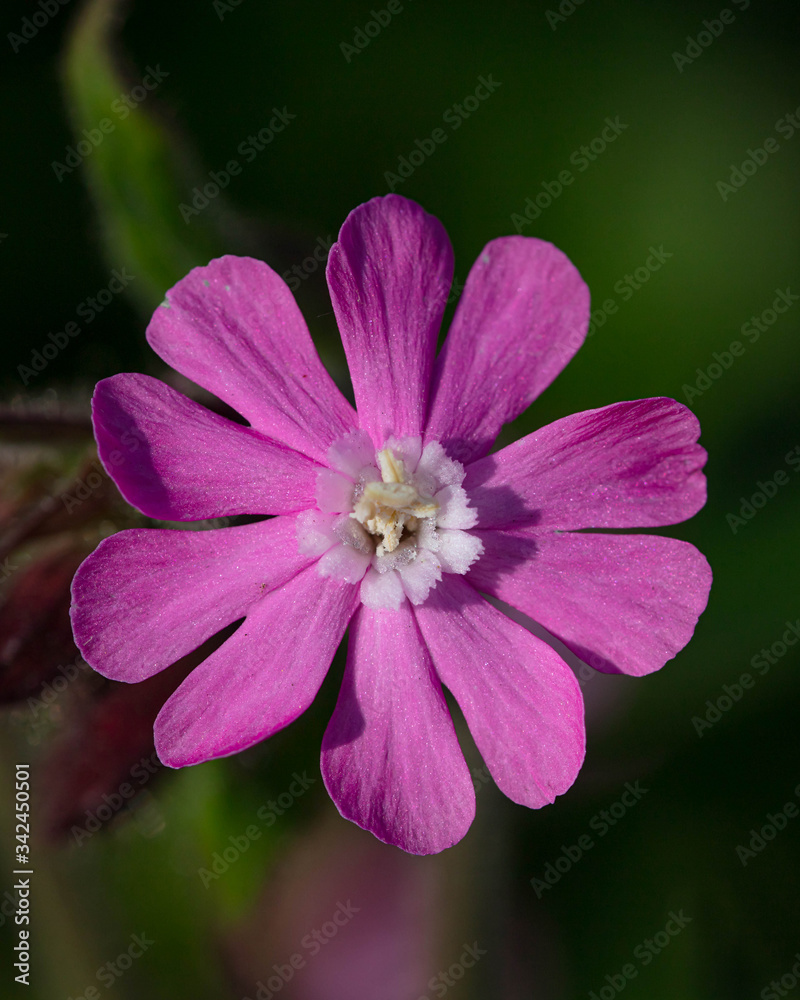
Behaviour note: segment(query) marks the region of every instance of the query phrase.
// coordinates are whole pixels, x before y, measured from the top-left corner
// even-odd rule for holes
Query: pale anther
[[[435,516],[440,506],[434,498],[420,494],[406,471],[404,462],[387,447],[376,453],[382,481],[367,481],[351,515],[370,533],[382,537],[376,549],[378,555],[392,552],[402,543],[404,530],[407,535],[417,530],[420,520]]]

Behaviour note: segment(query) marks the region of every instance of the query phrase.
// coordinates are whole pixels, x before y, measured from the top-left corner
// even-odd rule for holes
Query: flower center
[[[367,433],[359,430],[345,436],[329,447],[327,467],[319,468],[316,487],[316,508],[303,511],[297,518],[297,540],[301,552],[318,557],[317,571],[320,575],[360,586],[361,602],[368,607],[398,610],[406,601],[420,606],[446,574],[464,575],[484,550],[480,538],[469,531],[477,524],[477,516],[462,485],[466,473],[462,465],[448,456],[440,443],[432,440],[423,446],[421,438],[389,438],[377,452]]]
[[[356,492],[354,509],[349,516],[360,523],[368,533],[381,538],[376,547],[376,555],[381,556],[395,551],[404,539],[416,533],[422,519],[434,517],[441,506],[434,498],[421,493],[413,483],[403,460],[387,447],[376,454],[382,481],[368,481]]]

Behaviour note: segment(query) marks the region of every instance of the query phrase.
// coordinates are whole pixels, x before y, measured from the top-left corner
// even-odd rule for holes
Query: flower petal
[[[496,239],[487,244],[471,269],[446,340],[434,370],[426,440],[440,440],[449,455],[467,464],[488,452],[502,425],[518,416],[555,379],[584,341],[589,320],[589,291],[575,267],[562,252],[549,243],[531,237],[513,236]]]
[[[356,427],[356,416],[321,363],[296,302],[282,278],[265,263],[246,257],[225,256],[193,270],[167,293],[166,302],[156,309],[146,333],[152,349],[169,365],[226,402],[248,420],[253,427],[274,440],[321,461],[331,443]]]
[[[591,666],[604,672],[642,676],[660,668],[687,644],[707,602],[712,573],[703,555],[690,543],[660,536],[563,533],[521,528],[505,532],[498,531],[474,532],[484,541],[484,553],[468,574],[474,587],[503,601],[536,620]]]
[[[373,557],[372,553],[366,553],[346,544],[337,544],[322,555],[319,561],[318,570],[321,576],[342,580],[348,583],[355,584],[360,583],[368,569]]]
[[[362,580],[360,590],[360,597],[363,604],[370,609],[385,609],[398,610],[406,600],[406,596],[399,573],[395,570],[391,570],[381,573],[374,567],[370,567]]]
[[[573,784],[583,760],[585,743],[582,694],[574,674],[552,648],[490,605],[462,578],[448,574],[430,595],[426,603],[412,610],[442,683],[450,689],[460,706],[479,751],[501,791],[514,801],[535,809],[551,802]]]
[[[434,854],[458,842],[466,833],[475,815],[475,793],[439,683],[413,617],[407,609],[372,611],[362,606],[351,623],[347,666],[337,705],[323,740],[321,764],[324,783],[342,815],[375,835],[380,840],[414,854]]]
[[[278,587],[252,607],[241,627],[188,677],[162,708],[155,724],[156,749],[161,760],[170,767],[180,767],[242,751],[288,725],[311,705],[358,603],[358,587],[320,577],[315,566],[311,566],[282,586]]]
[[[438,547],[436,551],[437,557],[444,572],[463,575],[478,558],[482,551],[482,543],[477,534],[457,529],[445,529],[438,530],[437,535]]]
[[[478,528],[507,528],[524,524],[563,529],[652,526],[675,523],[693,516],[706,502],[706,482],[701,470],[708,455],[697,442],[700,430],[696,417],[683,405],[669,398],[653,398],[617,404],[564,417],[468,467],[464,485],[471,504],[478,512]]]
[[[78,569],[73,582],[72,622],[76,641],[86,661],[103,676],[134,683],[154,674],[184,656],[220,630],[245,615],[253,604],[269,591],[291,579],[316,558],[298,553],[294,517],[279,517],[249,525],[204,531],[184,531],[165,529],[131,529],[106,538]]]
[[[387,195],[364,203],[349,214],[328,257],[327,278],[335,313],[347,357],[361,425],[379,448],[391,436],[421,436],[427,410],[429,386],[437,337],[453,274],[452,247],[441,223],[415,203],[396,195]]]
[[[147,516],[165,520],[196,520],[241,514],[290,514],[314,506],[317,470],[321,468],[305,456],[273,442],[252,429],[231,422],[147,375],[121,374],[98,382],[93,399],[93,418],[100,459],[125,499]]]

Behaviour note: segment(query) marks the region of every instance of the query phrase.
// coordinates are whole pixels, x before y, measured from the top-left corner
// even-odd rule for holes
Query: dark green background
[[[252,253],[282,272],[311,253],[319,236],[335,235],[350,208],[388,190],[384,175],[489,73],[502,84],[398,190],[443,220],[456,250],[456,277],[462,282],[485,241],[514,232],[511,216],[566,168],[576,179],[523,233],[553,241],[573,259],[592,290],[594,309],[611,297],[620,305],[512,431],[519,435],[569,413],[625,399],[664,395],[688,402],[684,390],[737,338],[746,352],[690,404],[700,419],[708,455],[709,503],[692,522],[664,531],[698,544],[716,573],[710,603],[688,648],[656,675],[640,680],[595,675],[583,688],[590,706],[587,762],[573,790],[541,813],[526,812],[489,789],[478,795],[479,820],[462,845],[423,865],[442,866],[461,889],[447,893],[438,916],[443,946],[430,974],[456,960],[461,940],[489,941],[488,955],[451,991],[453,997],[578,998],[600,989],[666,921],[669,910],[683,909],[693,922],[624,989],[626,1000],[755,998],[797,961],[800,818],[744,868],[734,849],[790,799],[800,778],[797,744],[798,655],[791,650],[701,738],[691,722],[768,647],[800,616],[800,479],[784,458],[800,442],[797,304],[751,345],[740,327],[772,304],[777,288],[800,293],[798,198],[800,133],[788,140],[774,132],[777,120],[800,105],[798,12],[792,3],[730,4],[736,19],[681,73],[672,58],[722,5],[586,1],[552,31],[544,4],[403,2],[403,11],[348,64],[339,47],[370,19],[369,3],[274,4],[245,0],[221,20],[210,1],[135,2],[118,39],[119,91],[135,86],[148,63],[169,73],[161,88],[61,183],[52,170],[79,129],[98,124],[64,82],[65,51],[81,5],[73,0],[16,55],[6,39],[34,4],[5,5],[2,16],[0,273],[3,280],[2,398],[24,405],[49,387],[85,408],[95,380],[122,370],[162,371],[143,339],[147,317],[169,283],[216,252]],[[36,906],[36,997],[77,996],[141,924],[161,942],[106,993],[121,997],[238,997],[213,944],[230,921],[244,914],[292,836],[334,809],[320,783],[278,835],[261,842],[207,892],[195,871],[297,767],[313,768],[336,684],[333,677],[308,716],[266,749],[170,776],[152,790],[166,819],[162,834],[146,838],[124,823],[78,849],[46,849]],[[25,388],[17,370],[107,282],[112,268],[127,267],[138,279]],[[650,791],[540,901],[529,884],[636,778]],[[324,356],[339,379],[344,373],[324,281],[319,270],[296,293]],[[244,165],[220,199],[187,227],[177,204],[234,156]],[[237,145],[268,122],[276,105],[298,116],[253,163],[244,163]],[[790,482],[735,534],[725,519],[781,468]],[[716,187],[771,135],[781,147],[725,202]],[[585,172],[577,172],[569,156],[600,133],[607,115],[629,126]],[[152,192],[162,192],[161,225],[143,225],[132,260],[107,227],[138,225]],[[613,287],[661,245],[673,256],[626,302]],[[390,981],[377,977],[369,997],[390,1000]],[[140,136],[149,115],[158,125],[156,147]],[[115,190],[114,217],[100,195],[105,181]],[[0,932],[4,957],[13,943],[7,923]],[[78,49],[71,58],[85,68],[92,56]]]

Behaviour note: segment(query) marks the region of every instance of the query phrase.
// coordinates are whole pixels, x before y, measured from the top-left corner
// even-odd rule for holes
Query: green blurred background
[[[799,306],[764,316],[758,337],[747,323],[770,308],[780,290],[800,293],[798,204],[800,133],[785,118],[800,106],[797,5],[732,2],[722,22],[719,4],[614,2],[455,4],[407,0],[364,49],[348,50],[372,16],[369,3],[135,2],[123,8],[71,0],[22,44],[9,39],[40,6],[29,1],[3,5],[0,273],[3,277],[2,399],[21,420],[56,409],[83,418],[94,381],[122,370],[165,374],[143,339],[147,318],[168,287],[192,266],[224,252],[258,255],[282,273],[308,259],[355,205],[390,189],[386,174],[440,126],[448,138],[395,189],[443,220],[453,242],[460,283],[485,241],[517,231],[528,198],[546,206],[520,232],[552,241],[574,261],[592,290],[595,330],[571,365],[506,435],[509,439],[570,413],[625,399],[664,395],[689,403],[701,421],[708,458],[709,503],[692,522],[664,531],[700,546],[716,574],[710,602],[690,646],[658,674],[642,680],[594,675],[583,684],[588,707],[588,760],[573,790],[540,813],[513,806],[488,783],[478,793],[478,819],[464,842],[436,859],[407,859],[341,820],[319,781],[207,888],[197,872],[249,826],[261,805],[287,789],[295,770],[318,775],[318,746],[337,690],[335,669],[311,711],[288,731],[238,758],[164,776],[85,844],[35,841],[33,978],[28,997],[172,997],[251,998],[273,964],[286,963],[308,905],[363,895],[363,913],[275,995],[382,1000],[435,996],[566,999],[617,994],[624,965],[637,972],[623,983],[626,1000],[765,998],[784,975],[783,995],[800,997],[800,981],[790,973],[800,950],[800,817],[743,865],[736,848],[798,795],[797,652],[774,647],[768,671],[750,663],[800,617],[800,476],[787,457],[800,443]],[[297,281],[297,296],[324,358],[338,379],[346,378],[321,268]],[[48,741],[32,738],[24,706],[5,713],[1,786],[10,804],[14,760],[31,759],[34,783]],[[233,158],[242,166],[218,197],[186,222],[178,208]],[[99,980],[96,972],[143,932],[155,941],[124,975]],[[53,167],[105,117],[115,126],[74,170]],[[745,671],[755,685],[700,734],[696,723]],[[240,150],[274,115],[273,107],[297,116],[256,156]],[[455,130],[444,115],[474,92],[480,76],[500,84]],[[135,276],[90,322],[79,307],[109,285],[113,269]],[[649,791],[602,834],[599,819],[637,779]],[[38,373],[31,359],[72,320],[82,331]],[[487,953],[461,978],[431,981],[476,940]],[[537,881],[585,834],[594,845],[545,889]],[[740,524],[729,518],[780,469],[774,497]],[[118,101],[154,70],[163,82],[123,119]],[[692,919],[664,948],[642,944],[664,929],[672,910]],[[3,885],[10,889],[13,829],[3,804]],[[627,126],[585,160],[579,151],[602,134],[607,118]],[[762,161],[740,187],[724,189],[752,152]],[[0,940],[5,962],[17,937],[5,910]],[[654,249],[663,249],[659,269],[635,279]],[[718,356],[738,339],[745,349],[722,369]],[[79,435],[62,460],[77,463],[87,447]],[[5,971],[4,995],[24,994]],[[574,178],[559,194],[554,183],[565,169]],[[123,513],[102,530],[126,526]],[[758,153],[771,136],[778,150]]]

